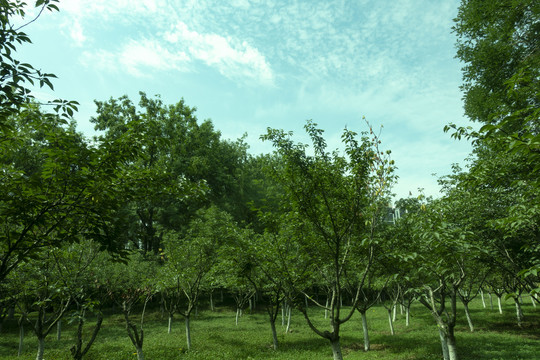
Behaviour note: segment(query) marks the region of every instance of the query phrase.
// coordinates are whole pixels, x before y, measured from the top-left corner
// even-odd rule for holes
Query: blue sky
[[[39,99],[62,98],[79,101],[81,105],[76,118],[80,130],[90,135],[94,132],[89,120],[95,113],[94,99],[104,100],[126,94],[137,103],[139,90],[151,95],[160,94],[165,103],[174,103],[183,98],[189,106],[196,106],[199,120],[211,119],[224,138],[235,139],[247,132],[252,153],[270,152],[271,146],[258,140],[268,127],[293,131],[299,141],[307,142],[302,128],[308,118],[324,129],[330,149],[338,148],[344,126],[359,132],[366,129],[363,116],[375,127],[384,126],[381,136],[384,148],[390,150],[398,168],[399,181],[394,190],[400,198],[423,187],[428,195],[439,194],[435,174],[448,175],[452,163],[461,162],[470,152],[470,144],[453,140],[441,130],[449,122],[464,124],[460,87],[461,79],[460,63],[455,59],[455,38],[451,31],[459,0],[360,0],[356,1],[280,0],[172,0],[65,0],[60,2],[60,13],[44,13],[39,20],[25,28],[34,43],[20,48],[20,59],[57,76],[53,95],[42,89],[34,92]]]

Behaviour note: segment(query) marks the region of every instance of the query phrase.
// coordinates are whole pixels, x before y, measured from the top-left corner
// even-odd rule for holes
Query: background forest
[[[274,153],[251,155],[244,139],[225,140],[209,120],[198,121],[195,110],[183,100],[171,105],[142,92],[136,101],[125,97],[96,102],[97,114],[91,121],[100,135],[90,140],[76,130],[77,101],[59,99],[41,104],[32,97],[32,86],[53,87],[54,76],[17,60],[17,48],[31,41],[23,30],[41,15],[16,28],[12,19],[25,16],[25,4],[18,0],[0,0],[0,166],[0,359],[26,355],[25,331],[32,330],[39,360],[52,348],[55,358],[91,359],[110,358],[177,358],[330,358],[369,358],[371,353],[386,358],[442,358],[446,359],[510,358],[511,354],[491,353],[497,338],[496,316],[503,320],[510,346],[521,349],[516,358],[533,358],[538,352],[540,260],[540,136],[539,131],[540,5],[533,0],[462,1],[454,28],[458,58],[463,62],[464,111],[469,118],[479,124],[479,131],[451,123],[444,129],[453,137],[473,142],[474,150],[465,169],[455,166],[453,173],[439,179],[443,189],[440,198],[412,197],[392,201],[392,186],[397,180],[390,150],[385,150],[378,131],[366,121],[365,132],[342,131],[342,150],[329,149],[323,131],[311,120],[304,125],[311,144],[298,143],[291,132],[269,128],[260,139],[273,145]],[[182,348],[166,345],[177,317],[184,320]],[[225,334],[262,341],[246,348],[227,337],[229,345],[205,345]],[[405,325],[399,329],[413,338],[414,350],[401,343],[393,325],[399,311]],[[57,0],[37,0],[34,5],[42,11],[58,11]],[[433,332],[440,345],[423,349],[425,334]],[[235,327],[225,331],[226,313],[232,308]],[[515,309],[512,321],[502,309],[511,302]],[[485,349],[474,350],[475,336],[486,341]],[[285,345],[289,336],[298,336],[298,346]],[[125,351],[121,344],[122,336],[130,341],[131,350]],[[371,345],[370,329],[377,333],[377,347]],[[475,313],[482,321],[482,331],[475,330]],[[154,336],[159,322],[168,334]],[[495,297],[498,311],[486,313],[480,309],[492,308]],[[291,313],[298,331],[290,333]],[[53,329],[60,347],[51,345]],[[390,336],[381,337],[383,322]]]

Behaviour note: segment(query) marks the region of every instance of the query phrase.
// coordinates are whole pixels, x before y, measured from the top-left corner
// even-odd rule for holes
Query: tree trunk
[[[502,294],[501,296],[497,295],[498,301],[498,306],[500,315],[501,314],[503,314],[501,299]]]
[[[186,315],[185,320],[186,334],[187,350],[190,350],[191,346],[191,342],[190,327],[190,317]]]
[[[328,317],[328,312],[329,300],[327,296],[325,307],[325,319],[329,318]]]
[[[443,329],[439,328],[439,332],[443,357],[444,360],[448,360],[450,359],[449,352],[447,337]]]
[[[393,310],[392,321],[395,322],[397,317],[397,304],[394,304],[393,306]]]
[[[390,308],[391,309],[387,309],[388,318],[391,334],[391,335],[395,335],[395,333],[392,318],[392,309]]]
[[[38,349],[37,353],[36,360],[43,360],[44,352],[44,338],[38,338]]]
[[[333,360],[343,360],[339,339],[331,341],[331,345],[333,354]]]
[[[173,317],[170,313],[169,315],[168,320],[168,334],[170,334],[172,329],[172,323]]]
[[[481,298],[482,300],[483,308],[486,308],[485,298],[484,297],[484,293],[482,289],[480,289]]]
[[[491,310],[493,310],[493,303],[492,294],[493,293],[489,292],[490,306]]]
[[[288,333],[290,332],[291,316],[291,308],[289,305],[287,308],[287,320],[286,333]]]
[[[285,308],[286,306],[284,302],[281,309],[282,316],[281,319],[282,320],[281,323],[282,326],[285,326],[285,312],[286,312]]]
[[[537,307],[535,299],[533,294],[530,294],[530,298],[533,306],[535,308]]]
[[[361,312],[362,321],[362,325],[364,341],[364,351],[369,351],[370,347],[370,342],[368,329],[366,312],[364,311],[365,312]]]
[[[463,304],[466,316],[467,321],[471,332],[474,332],[474,326],[472,322],[468,305],[468,303],[463,302]]]
[[[211,311],[214,311],[215,309],[213,299],[213,294],[214,293],[210,292],[210,307]]]
[[[515,298],[516,314],[517,319],[517,323],[519,327],[522,327],[523,318],[523,314],[519,298]]]
[[[61,338],[62,328],[62,320],[59,320],[57,323],[57,340],[58,342]]]
[[[410,306],[406,306],[405,308],[406,314],[406,326],[409,326],[410,324]]]
[[[144,360],[144,355],[142,347],[136,347],[137,360]]]
[[[22,321],[19,321],[19,341],[18,356],[21,356],[23,349],[24,331],[24,325]]]
[[[240,310],[241,309],[237,308],[235,321],[235,325],[238,326],[238,323],[240,315]]]
[[[449,360],[458,360],[457,350],[456,345],[455,337],[453,333],[453,330],[450,330],[450,333],[447,338],[448,346],[448,348]]]
[[[276,350],[278,349],[278,341],[276,327],[275,320],[272,315],[271,313],[270,315],[270,321],[272,333],[273,343],[273,349]]]

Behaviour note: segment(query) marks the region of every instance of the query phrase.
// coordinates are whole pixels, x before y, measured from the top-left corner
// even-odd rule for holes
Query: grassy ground
[[[293,313],[291,332],[286,334],[279,321],[278,327],[280,346],[278,351],[272,350],[271,332],[266,313],[262,311],[242,316],[239,326],[235,326],[235,314],[231,308],[221,307],[214,312],[202,311],[192,321],[192,350],[186,353],[184,326],[182,319],[175,319],[172,334],[167,334],[167,320],[161,318],[159,312],[151,312],[146,316],[144,350],[147,360],[184,359],[188,360],[249,359],[281,359],[308,360],[331,359],[330,343],[318,337],[308,328],[300,314]],[[472,315],[476,330],[470,334],[461,308],[456,333],[460,360],[527,359],[540,359],[540,308],[534,308],[526,298],[523,308],[526,319],[523,328],[517,328],[514,308],[510,302],[505,304],[503,316],[491,308],[484,309],[479,300],[472,303]],[[372,348],[370,352],[363,352],[361,321],[358,313],[342,327],[342,346],[345,359],[378,359],[429,360],[442,358],[437,329],[429,313],[420,304],[414,304],[412,310],[411,325],[405,326],[404,315],[399,315],[395,325],[396,335],[390,335],[388,323],[384,308],[376,308],[368,311],[368,318]],[[111,315],[106,318],[96,342],[85,358],[89,360],[136,360],[135,351],[126,334],[123,319],[120,315]],[[52,334],[46,339],[45,360],[70,359],[69,349],[74,343],[73,325],[65,324],[61,340],[56,340],[56,334]],[[16,321],[6,323],[0,337],[0,360],[17,358],[18,332]],[[23,355],[17,359],[34,359],[37,342],[27,325]],[[324,312],[317,310],[317,322],[324,323]]]

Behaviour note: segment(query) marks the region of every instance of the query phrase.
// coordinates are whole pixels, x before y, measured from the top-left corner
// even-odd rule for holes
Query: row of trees
[[[402,217],[394,222],[386,222],[395,168],[389,152],[381,151],[379,137],[368,124],[366,133],[342,132],[343,151],[328,151],[323,132],[311,121],[304,126],[312,145],[294,143],[291,133],[271,128],[261,138],[275,146],[274,154],[252,156],[242,138],[235,142],[222,139],[210,121],[198,122],[194,110],[182,101],[170,106],[141,92],[138,106],[126,97],[96,102],[97,114],[92,120],[102,135],[90,141],[77,132],[72,118],[77,103],[61,100],[41,105],[32,100],[28,82],[52,87],[50,76],[14,59],[16,45],[30,40],[12,24],[12,17],[25,15],[23,2],[1,0],[2,111],[1,115],[0,236],[0,321],[16,306],[22,324],[31,321],[39,343],[37,359],[43,358],[45,338],[67,313],[78,322],[78,338],[71,351],[76,360],[87,354],[100,329],[103,307],[114,304],[123,312],[127,331],[140,359],[144,358],[144,310],[151,299],[159,298],[171,326],[176,313],[185,319],[188,349],[191,345],[190,320],[202,292],[212,295],[215,289],[226,289],[236,301],[237,317],[255,294],[267,309],[274,347],[278,347],[275,322],[282,304],[299,309],[311,329],[331,344],[334,359],[341,359],[340,327],[359,311],[364,325],[364,349],[369,350],[366,311],[381,301],[390,311],[401,303],[407,310],[416,299],[430,311],[438,327],[444,359],[458,359],[455,330],[458,300],[463,303],[472,332],[474,327],[466,306],[483,289],[515,298],[518,325],[522,320],[519,297],[528,292],[537,303],[539,259],[538,108],[538,5],[531,1],[462,2],[455,27],[458,38],[458,56],[465,62],[464,76],[465,108],[468,115],[484,125],[479,132],[453,126],[455,137],[471,137],[476,147],[469,166],[441,179],[444,194],[440,199],[410,198],[397,201]],[[320,328],[307,308],[319,307],[327,313],[328,325]],[[91,312],[98,318],[89,339],[82,339],[85,321]],[[36,1],[40,11],[57,9],[53,1]],[[51,104],[55,113],[42,110]]]

